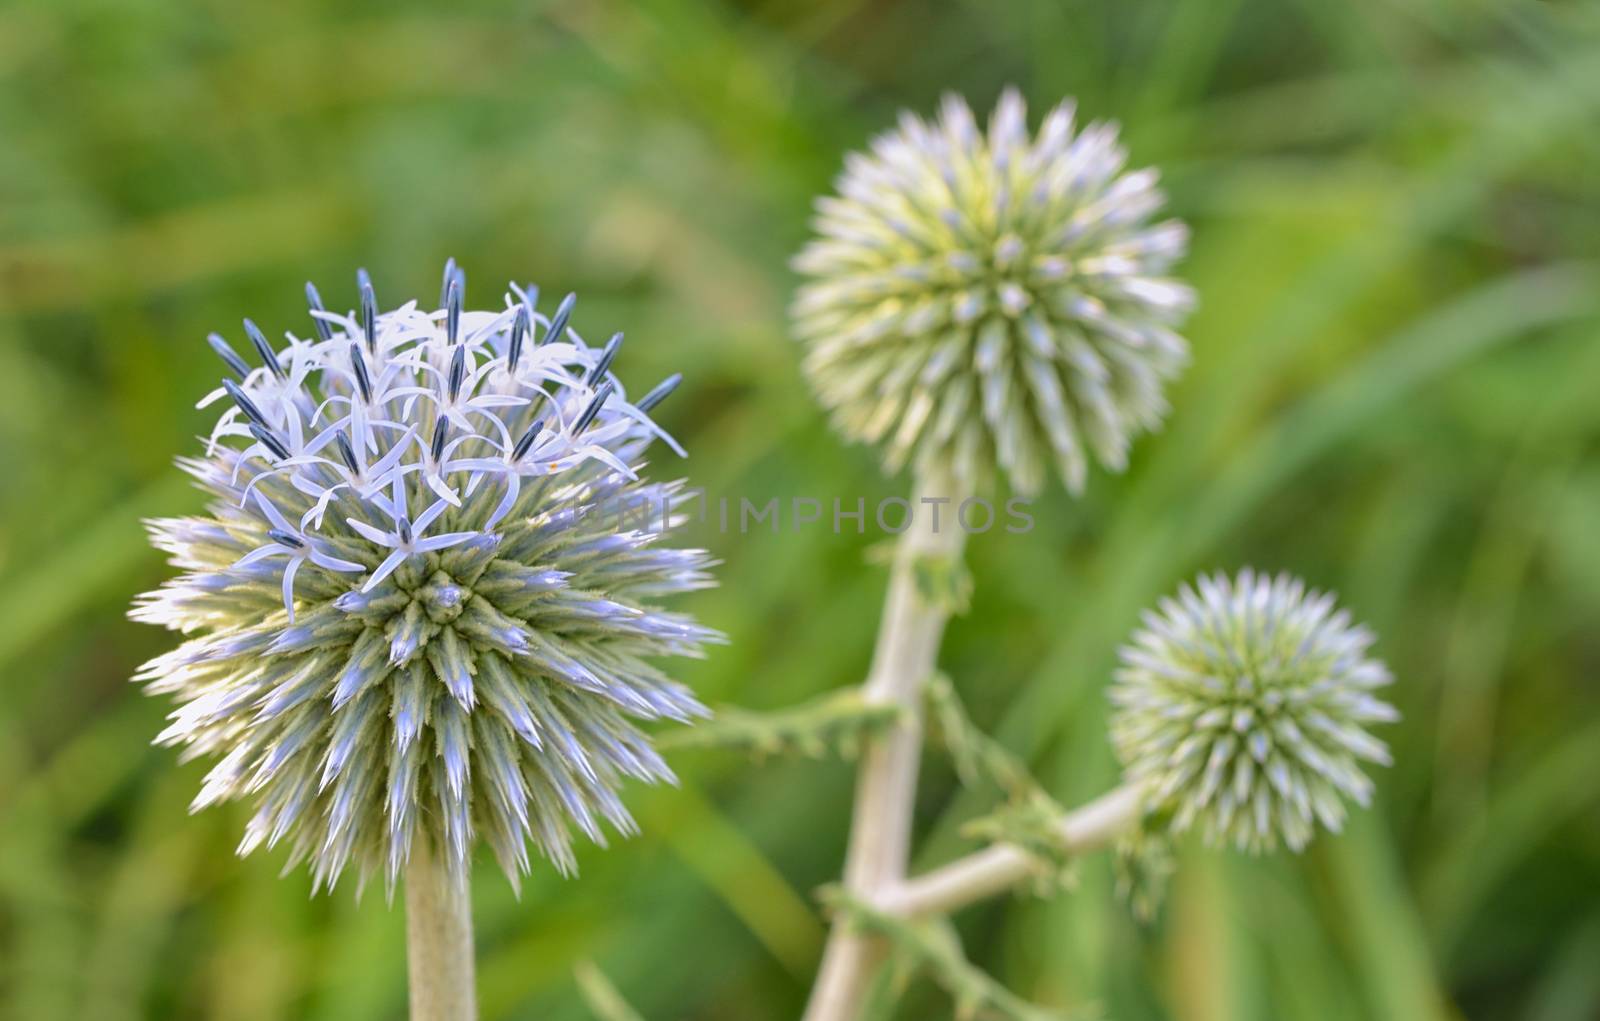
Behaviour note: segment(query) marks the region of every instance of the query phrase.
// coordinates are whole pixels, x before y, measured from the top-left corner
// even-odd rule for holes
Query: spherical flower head
[[[247,319],[255,367],[217,334],[210,343],[232,375],[201,404],[226,403],[203,456],[178,462],[214,500],[204,516],[151,521],[153,540],[183,573],[142,598],[131,615],[193,636],[143,668],[138,678],[180,703],[158,742],[185,747],[184,757],[217,756],[192,809],[236,798],[255,803],[239,852],[287,841],[291,864],[308,860],[317,886],[331,886],[347,866],[394,883],[419,838],[462,870],[477,839],[487,842],[514,883],[529,866],[529,840],[565,872],[572,868],[571,828],[603,843],[602,822],[626,833],[634,826],[616,791],[624,778],[672,779],[638,721],[691,719],[705,712],[693,695],[651,663],[659,657],[697,654],[719,635],[657,605],[658,598],[709,585],[705,552],[666,547],[662,535],[681,520],[682,487],[641,478],[643,448],[661,434],[646,412],[676,385],[676,376],[631,404],[610,366],[622,339],[591,349],[568,326],[572,295],[548,316],[537,310],[537,290],[513,288],[498,311],[463,311],[464,276],[451,263],[437,312],[411,302],[382,314],[364,273],[358,312],[333,315],[308,285],[315,335],[277,348]]]
[[[1178,221],[1151,222],[1163,202],[1153,169],[1125,173],[1115,125],[1096,122],[1076,130],[1071,102],[1052,109],[1036,136],[1028,135],[1024,101],[1007,90],[983,132],[964,100],[948,95],[936,123],[903,113],[898,128],[875,139],[869,153],[848,156],[835,196],[818,200],[815,237],[794,261],[807,279],[793,304],[794,331],[807,348],[803,366],[819,398],[848,439],[879,445],[891,471],[908,462],[953,472],[969,485],[983,484],[999,468],[1022,493],[1040,489],[1052,462],[1071,491],[1081,492],[1091,456],[1113,472],[1124,469],[1133,438],[1157,426],[1167,412],[1164,385],[1187,361],[1187,345],[1175,331],[1192,305],[1191,289],[1165,275],[1186,248],[1187,230]]]
[[[1280,839],[1296,851],[1304,847],[1318,822],[1334,832],[1341,829],[1347,798],[1367,806],[1373,788],[1360,763],[1390,763],[1386,746],[1368,733],[1369,725],[1397,720],[1397,712],[1374,693],[1392,680],[1386,666],[1367,655],[1374,636],[1335,607],[1333,596],[1306,589],[1303,583],[1284,574],[1272,579],[1245,569],[1234,580],[1220,574],[1202,578],[1144,616],[1143,626],[1121,652],[1122,664],[1112,689],[1114,746],[1130,779],[1144,784],[1152,810],[1169,814],[1175,833],[1197,825],[1209,842],[1252,851],[1271,850]]]

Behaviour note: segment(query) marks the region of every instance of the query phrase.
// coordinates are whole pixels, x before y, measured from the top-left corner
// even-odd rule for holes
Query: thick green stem
[[[946,604],[928,600],[918,589],[917,574],[920,559],[959,558],[964,537],[955,513],[964,495],[947,476],[930,474],[919,479],[914,492],[912,525],[899,540],[872,666],[862,692],[869,701],[901,708],[900,720],[882,736],[871,739],[862,752],[843,882],[848,894],[870,904],[881,892],[896,888],[905,877],[922,741],[922,689],[935,670],[938,649],[949,611]],[[861,1011],[883,951],[881,940],[859,932],[843,920],[834,923],[804,1021],[853,1021]]]
[[[410,1010],[411,1021],[477,1021],[470,898],[466,874],[453,871],[436,855],[426,838],[414,840],[405,876]]]

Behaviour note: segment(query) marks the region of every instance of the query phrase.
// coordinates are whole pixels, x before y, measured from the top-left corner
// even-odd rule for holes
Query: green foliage
[[[1006,803],[986,815],[971,820],[962,827],[962,836],[986,842],[1011,844],[1028,853],[1038,865],[1035,890],[1042,895],[1075,887],[1077,875],[1074,853],[1063,845],[1058,825],[1065,809],[1032,778],[1025,765],[1003,746],[977,728],[961,704],[949,679],[941,675],[931,679],[926,690],[933,736],[951,757],[958,777],[968,788],[991,784],[1005,794]]]
[[[1141,922],[1150,923],[1157,915],[1176,867],[1171,840],[1163,832],[1147,825],[1138,829],[1115,845],[1113,862],[1116,892]]]
[[[987,842],[1013,845],[1027,853],[1035,864],[1034,891],[1042,896],[1075,889],[1078,884],[1077,855],[1062,839],[1058,828],[1063,809],[1048,797],[1034,797],[1003,806],[991,813],[968,822],[962,829],[963,836]]]
[[[1003,746],[980,730],[973,722],[962,704],[949,678],[938,674],[927,682],[925,692],[929,713],[930,735],[950,756],[959,779],[968,788],[990,783],[1014,802],[1048,802],[1052,801],[1029,773],[1025,764]]]
[[[612,982],[592,961],[584,960],[574,966],[574,978],[585,1003],[598,1021],[642,1021],[641,1017],[629,1004]]]
[[[912,566],[919,596],[930,605],[939,607],[953,615],[965,614],[970,608],[973,585],[972,577],[962,558],[925,555],[919,555],[913,561]]]
[[[822,892],[825,904],[865,932],[885,938],[890,948],[888,981],[900,990],[915,976],[926,976],[939,986],[952,1000],[956,1021],[1072,1021],[1093,1015],[1040,1008],[1016,996],[966,959],[958,933],[945,919],[911,920],[880,913],[834,887]]]
[[[950,615],[964,615],[970,608],[974,578],[963,557],[919,552],[911,555],[909,565],[919,598],[928,605],[940,608]],[[901,549],[901,543],[894,540],[886,540],[867,547],[863,561],[872,565],[892,567]]]
[[[986,107],[1012,81],[1037,109],[1074,94],[1084,115],[1119,119],[1134,163],[1154,166],[1195,240],[1178,272],[1198,288],[1191,368],[1173,385],[1165,427],[1135,444],[1125,476],[1093,475],[1080,503],[1053,492],[1032,505],[1033,531],[971,536],[972,610],[950,624],[943,658],[975,717],[1064,804],[1080,804],[1114,781],[1103,690],[1140,609],[1201,569],[1286,569],[1332,591],[1378,634],[1401,714],[1375,808],[1297,858],[1238,860],[1183,845],[1168,902],[1153,927],[1128,919],[1104,855],[1082,863],[1074,897],[1000,902],[959,920],[972,963],[1039,1004],[1100,1002],[1117,1021],[1588,1021],[1600,1012],[1594,969],[1600,886],[1600,640],[1599,273],[1591,262],[1600,232],[1600,8],[1591,0],[1475,4],[1209,0],[734,5],[726,0],[190,3],[10,0],[0,10],[0,1017],[44,1021],[392,1019],[403,1009],[403,918],[381,899],[316,901],[269,856],[232,856],[246,813],[182,814],[205,769],[144,746],[166,710],[123,682],[166,639],[122,619],[129,598],[165,575],[136,520],[200,505],[167,463],[215,416],[191,407],[220,375],[203,338],[249,314],[269,332],[305,325],[297,289],[313,278],[330,304],[354,305],[350,266],[367,264],[383,293],[427,293],[448,255],[467,262],[471,300],[507,276],[580,292],[579,331],[627,330],[629,387],[686,372],[661,418],[694,455],[655,454],[657,471],[732,497],[905,497],[865,450],[841,445],[807,395],[784,317],[812,199],[901,105],[931,113],[945,88]],[[643,835],[581,862],[577,882],[535,873],[518,901],[484,870],[475,889],[484,1021],[589,1019],[571,965],[593,957],[652,1019],[771,1021],[799,1016],[816,947],[805,891],[836,872],[847,826],[848,768],[823,761],[751,766],[735,755],[672,755],[686,791],[629,789]],[[861,567],[874,526],[721,533],[712,514],[692,539],[724,560],[719,587],[684,607],[733,637],[685,678],[711,704],[799,705],[860,678],[880,616],[884,574]],[[958,830],[995,800],[928,769],[919,802],[927,866],[968,848]],[[900,1017],[945,1017],[945,1000],[916,983]]]
[[[819,758],[830,752],[853,758],[864,735],[891,725],[900,716],[897,706],[868,702],[857,687],[850,687],[790,708],[764,712],[751,711],[733,707],[718,708],[713,719],[693,729],[679,730],[665,736],[657,743],[660,748],[719,748],[741,750],[759,759],[783,755],[796,755]]]

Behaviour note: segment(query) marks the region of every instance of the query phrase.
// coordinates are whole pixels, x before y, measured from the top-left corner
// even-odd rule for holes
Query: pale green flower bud
[[[1143,783],[1153,812],[1169,815],[1174,832],[1197,827],[1209,842],[1255,851],[1272,849],[1281,840],[1297,851],[1310,840],[1317,822],[1336,832],[1345,818],[1345,799],[1367,806],[1373,789],[1361,763],[1389,764],[1388,748],[1367,731],[1372,724],[1393,722],[1399,714],[1375,694],[1392,680],[1386,666],[1367,655],[1374,636],[1335,607],[1333,596],[1312,591],[1286,574],[1272,579],[1246,569],[1235,578],[1204,576],[1144,616],[1143,626],[1121,652],[1122,665],[1111,690],[1113,743],[1130,780]]]
[[[986,482],[997,466],[1022,493],[1039,489],[1052,462],[1072,492],[1082,491],[1091,457],[1113,472],[1123,470],[1133,438],[1157,426],[1166,413],[1165,385],[1187,361],[1187,343],[1174,331],[1194,303],[1191,290],[1166,274],[1186,248],[1187,228],[1175,221],[1151,222],[1163,203],[1153,170],[1127,171],[1114,126],[1097,121],[1075,130],[1071,103],[1053,109],[1036,135],[1028,134],[1023,99],[1008,90],[983,132],[964,100],[949,96],[936,123],[905,113],[897,129],[877,138],[867,153],[848,156],[834,196],[818,200],[815,238],[794,261],[805,278],[792,309],[795,334],[807,347],[803,366],[822,404],[847,438],[878,445],[891,471],[910,461],[952,471],[969,486]]]

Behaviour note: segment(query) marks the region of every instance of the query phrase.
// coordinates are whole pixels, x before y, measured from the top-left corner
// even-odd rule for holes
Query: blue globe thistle
[[[846,437],[880,446],[890,471],[910,462],[945,467],[971,486],[983,483],[998,466],[1023,493],[1039,489],[1052,462],[1072,492],[1082,491],[1090,457],[1112,471],[1124,468],[1132,439],[1159,424],[1167,410],[1163,387],[1187,361],[1187,343],[1174,331],[1192,306],[1192,291],[1166,274],[1186,248],[1187,230],[1178,221],[1151,222],[1163,202],[1154,169],[1127,172],[1115,125],[1095,121],[1077,130],[1070,101],[1050,111],[1037,135],[1029,136],[1022,97],[1007,90],[983,132],[965,101],[948,95],[936,123],[903,113],[898,128],[875,139],[869,153],[848,156],[834,196],[818,200],[815,237],[794,261],[806,278],[792,307],[794,330],[807,349],[803,365],[816,393]]]
[[[243,325],[260,364],[252,366],[219,336],[209,340],[231,374],[202,404],[226,403],[203,455],[178,462],[213,499],[204,516],[153,520],[150,535],[182,573],[142,598],[131,616],[193,636],[143,667],[137,678],[179,702],[159,743],[184,746],[184,757],[219,756],[191,809],[242,798],[255,804],[239,853],[287,841],[291,864],[309,861],[316,886],[331,886],[347,866],[394,884],[416,839],[427,839],[457,870],[465,867],[475,840],[486,841],[513,882],[529,868],[529,840],[564,872],[572,869],[571,827],[603,844],[602,822],[628,833],[634,826],[616,791],[622,779],[671,780],[672,774],[635,721],[692,719],[706,712],[691,692],[651,663],[657,657],[695,655],[718,634],[657,605],[658,598],[710,585],[706,552],[662,546],[661,535],[680,519],[681,487],[642,478],[644,448],[662,434],[647,414],[677,383],[676,375],[632,404],[610,368],[623,336],[591,349],[569,327],[571,294],[548,316],[537,310],[537,289],[513,289],[499,311],[463,311],[464,276],[450,264],[438,312],[410,303],[382,314],[364,272],[357,313],[333,314],[308,284],[314,335],[276,347],[247,319]]]
[[[1234,580],[1220,574],[1201,578],[1144,616],[1143,626],[1121,652],[1122,663],[1111,691],[1113,744],[1130,779],[1144,783],[1152,810],[1169,816],[1175,833],[1197,826],[1209,842],[1254,851],[1273,849],[1279,839],[1297,851],[1309,841],[1317,822],[1336,832],[1345,818],[1345,798],[1367,806],[1373,788],[1360,763],[1389,764],[1388,748],[1368,732],[1369,725],[1397,720],[1397,712],[1374,693],[1392,681],[1387,667],[1367,654],[1375,638],[1325,595],[1284,574],[1272,579],[1245,568]]]

